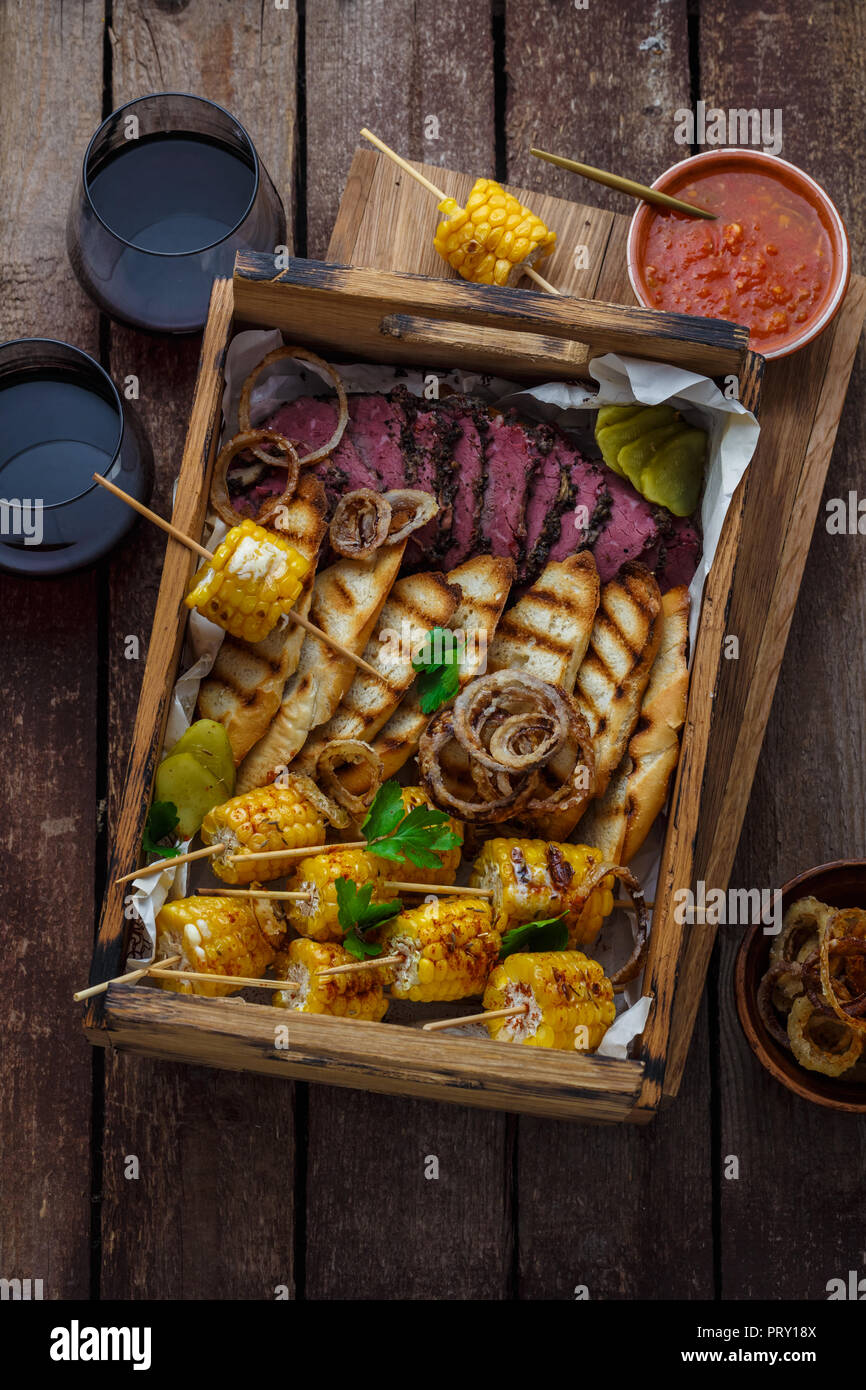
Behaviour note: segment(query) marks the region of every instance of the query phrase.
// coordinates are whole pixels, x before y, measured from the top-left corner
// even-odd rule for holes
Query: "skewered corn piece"
[[[371,902],[385,902],[389,895],[384,888],[380,862],[363,850],[334,849],[296,861],[289,886],[292,890],[309,893],[309,901],[290,902],[288,917],[291,926],[303,936],[320,941],[341,941],[345,933],[339,922],[336,880],[341,877],[352,882],[358,887],[371,882],[373,886]]]
[[[202,615],[226,630],[235,637],[255,644],[266,637],[297,600],[310,561],[284,539],[247,518],[240,524],[231,528],[210,561],[205,562],[195,575],[185,601],[188,607],[198,609]]]
[[[389,1007],[383,988],[388,978],[384,970],[364,970],[323,978],[317,973],[334,966],[356,963],[355,958],[336,943],[299,938],[292,941],[287,950],[279,953],[274,967],[277,978],[296,982],[301,988],[296,992],[275,991],[273,1002],[275,1006],[301,1012],[375,1021],[381,1021]]]
[[[605,917],[612,911],[614,880],[610,874],[588,896],[582,885],[590,870],[604,861],[601,851],[586,846],[527,839],[494,838],[487,842],[475,862],[470,880],[470,887],[493,889],[493,916],[500,933],[527,922],[565,915],[569,948],[589,944],[597,937]]]
[[[438,853],[441,863],[441,868],[434,869],[421,867],[408,863],[402,868],[392,860],[375,858],[386,877],[409,878],[415,883],[434,885],[452,885],[455,881],[461,858],[461,849],[459,844],[452,849]],[[402,802],[407,815],[419,805],[437,809],[424,790],[417,786],[406,786],[401,789]],[[464,836],[464,825],[458,819],[451,817],[446,827],[459,836],[461,843]]]
[[[445,198],[437,207],[447,216],[439,225],[434,236],[434,245],[439,254],[464,278],[475,283],[504,285],[516,282],[526,265],[532,265],[551,254],[557,237],[539,218],[494,180],[481,178],[476,181],[464,209],[452,198]]]
[[[434,900],[416,908],[402,912],[385,925],[377,935],[385,955],[402,955],[404,959],[402,965],[389,967],[393,972],[392,996],[422,1002],[454,1000],[481,993],[501,948],[501,936],[492,924],[490,909],[486,900],[466,897],[458,900]]]
[[[613,988],[599,963],[576,951],[512,954],[491,972],[483,1001],[484,1009],[493,1011],[523,1004],[529,1006],[525,1014],[509,1018],[487,1020],[486,1025],[492,1038],[538,1047],[595,1051],[615,1016]]]
[[[216,807],[206,815],[201,827],[201,838],[205,845],[221,842],[227,854],[214,856],[210,861],[213,872],[227,884],[247,884],[257,877],[267,882],[283,876],[294,868],[296,859],[278,857],[268,861],[230,862],[228,855],[287,849],[295,849],[321,844],[327,835],[324,817],[303,791],[305,779],[288,777],[285,785],[272,784],[237,796]]]
[[[167,902],[157,916],[157,957],[181,954],[177,980],[160,977],[162,987],[172,992],[218,997],[233,993],[243,987],[182,980],[182,970],[230,976],[263,977],[285,935],[285,924],[282,914],[273,902],[266,898],[242,900],[230,897],[193,897]]]

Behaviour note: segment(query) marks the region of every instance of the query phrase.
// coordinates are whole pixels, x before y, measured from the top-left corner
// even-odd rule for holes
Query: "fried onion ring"
[[[280,460],[268,457],[267,462],[273,466],[284,466],[287,470],[286,484],[280,494],[267,499],[254,518],[257,523],[264,524],[276,515],[280,507],[286,504],[294,494],[299,478],[299,460],[296,450],[290,441],[275,431],[256,429],[237,434],[222,447],[214,467],[210,498],[213,509],[229,526],[237,525],[243,518],[243,514],[233,507],[228,489],[228,467],[237,455],[260,441],[272,444],[282,451],[283,456]]]
[[[780,1025],[773,1004],[773,995],[780,980],[789,978],[802,981],[802,967],[794,963],[782,960],[771,965],[760,981],[757,992],[757,1007],[767,1030],[776,1042],[787,1050],[791,1051],[791,1043],[786,1029]]]
[[[635,943],[630,957],[618,971],[608,976],[614,989],[614,993],[622,993],[626,985],[639,975],[645,964],[648,946],[649,921],[644,892],[639,881],[627,867],[608,862],[603,862],[594,866],[581,882],[581,890],[585,891],[587,905],[592,894],[608,875],[612,875],[620,881],[631,896],[635,911]]]
[[[327,743],[319,752],[316,763],[316,775],[336,802],[355,819],[365,815],[384,777],[384,764],[379,756],[369,744],[355,739],[336,739]],[[367,762],[372,772],[369,788],[362,794],[357,795],[348,790],[336,775],[335,766],[348,764],[355,765]]]
[[[398,489],[385,492],[384,497],[390,508],[390,522],[388,536],[388,544],[398,544],[437,515],[439,508],[438,501],[433,494],[418,489]]]
[[[308,466],[330,455],[340,442],[348,420],[348,407],[345,389],[339,373],[327,362],[308,350],[297,346],[281,346],[268,353],[250,373],[243,384],[238,409],[239,428],[243,431],[251,430],[250,409],[251,394],[256,380],[261,372],[273,362],[287,357],[308,362],[322,371],[332,381],[338,400],[338,422],[333,434],[325,444],[299,459],[299,467]],[[254,454],[263,462],[278,466],[281,460],[275,459],[266,452],[256,449]]]
[[[311,778],[304,774],[294,774],[290,773],[286,775],[299,793],[324,815],[331,825],[338,829],[344,829],[348,826],[350,818],[346,809],[339,805],[322,791]]]
[[[383,496],[369,489],[359,489],[346,493],[338,502],[329,529],[331,548],[339,554],[348,558],[361,559],[371,555],[387,541],[391,519],[391,507]]]
[[[492,824],[508,819],[512,813],[521,809],[531,797],[534,786],[534,779],[514,785],[506,779],[505,789],[496,787],[485,769],[475,762],[470,762],[470,770],[481,799],[476,802],[469,802],[446,786],[442,763],[442,754],[446,746],[455,740],[452,718],[453,707],[445,707],[437,713],[428,725],[420,740],[418,758],[422,782],[434,803],[441,809],[453,812],[464,820],[478,824]]]
[[[851,1019],[843,1019],[842,1024],[834,1020],[828,1020],[818,1013],[807,998],[801,997],[795,1000],[788,1018],[788,1034],[792,1051],[798,1062],[807,1069],[832,1077],[838,1077],[855,1065],[863,1051],[863,1040],[855,1034]]]

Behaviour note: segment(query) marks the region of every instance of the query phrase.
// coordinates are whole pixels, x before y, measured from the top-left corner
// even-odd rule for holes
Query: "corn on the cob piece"
[[[418,867],[407,860],[403,867],[397,862],[375,856],[377,863],[386,877],[410,878],[414,883],[449,885],[454,884],[461,857],[461,850],[459,845],[452,849],[439,853],[441,868],[434,869]],[[401,789],[402,802],[407,815],[418,806],[426,806],[432,809],[438,809],[420,786],[406,786]],[[451,817],[448,822],[448,829],[457,834],[462,842],[464,833],[463,822]]]
[[[355,971],[322,979],[317,972],[336,966],[355,962],[355,958],[336,943],[299,938],[291,942],[288,949],[278,954],[274,969],[278,978],[296,982],[301,988],[295,992],[275,992],[273,1002],[275,1006],[301,1012],[379,1021],[384,1017],[389,1005],[383,987],[388,981],[387,969]]]
[[[210,862],[213,872],[228,884],[246,884],[257,878],[268,881],[284,876],[295,867],[296,859],[277,857],[270,861],[230,862],[228,855],[287,849],[296,849],[323,843],[326,836],[326,826],[322,814],[302,790],[307,779],[288,776],[285,785],[272,784],[235,797],[211,810],[201,825],[201,838],[205,845],[221,842],[227,854],[214,856]]]
[[[271,963],[285,936],[285,922],[279,908],[266,898],[244,900],[218,896],[206,897],[194,896],[167,902],[157,915],[157,956],[181,954],[177,981],[162,976],[158,983],[171,992],[219,997],[233,993],[242,986],[220,985],[197,981],[184,981],[181,972],[185,969],[204,973],[261,978]]]
[[[296,861],[290,882],[290,889],[309,893],[309,902],[291,902],[288,915],[290,923],[302,936],[321,941],[341,941],[345,933],[338,920],[336,881],[340,877],[350,880],[359,887],[367,883],[373,883],[372,902],[386,902],[389,895],[382,885],[380,862],[363,850],[352,850],[338,848]]]
[[[577,951],[512,954],[491,973],[483,999],[484,1009],[493,1011],[523,1004],[528,1006],[526,1014],[506,1019],[489,1019],[485,1025],[493,1038],[547,1048],[595,1051],[615,1016],[613,989],[600,964]]]
[[[386,924],[377,934],[385,955],[397,954],[404,957],[403,964],[393,967],[393,996],[418,1002],[454,1000],[481,993],[501,946],[500,934],[492,925],[490,909],[485,899],[465,898],[448,901],[437,899],[401,913]]]
[[[520,924],[565,914],[570,949],[593,942],[613,905],[614,878],[609,875],[589,895],[581,887],[590,869],[604,861],[601,851],[586,846],[527,839],[494,838],[487,842],[475,862],[470,880],[471,887],[493,889],[493,916],[500,933]]]
[[[184,602],[237,638],[256,643],[264,639],[298,598],[311,562],[284,539],[248,519],[231,529],[210,560],[204,563],[195,575]]]
[[[435,249],[462,277],[475,283],[504,285],[515,281],[523,266],[547,257],[553,249],[557,236],[534,214],[492,179],[477,179],[464,209],[452,198],[447,198],[437,206],[447,216],[438,226],[434,238]]]

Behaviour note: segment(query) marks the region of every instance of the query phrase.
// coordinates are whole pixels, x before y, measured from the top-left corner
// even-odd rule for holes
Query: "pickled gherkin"
[[[598,413],[595,436],[605,464],[620,476],[628,480],[648,501],[666,508],[677,517],[690,516],[697,508],[702,488],[707,451],[707,432],[686,423],[674,408],[668,405],[646,406],[604,406]]]

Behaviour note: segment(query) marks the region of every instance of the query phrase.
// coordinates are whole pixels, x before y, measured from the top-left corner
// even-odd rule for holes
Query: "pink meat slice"
[[[528,486],[531,480],[534,463],[526,431],[520,423],[502,416],[495,416],[491,422],[488,444],[487,479],[480,517],[480,547],[498,557],[507,557],[517,561],[522,554],[526,533],[524,511]]]
[[[660,567],[655,571],[662,592],[679,585],[688,585],[695,573],[702,550],[702,539],[700,530],[692,518],[671,517],[671,532],[665,536]]]
[[[485,475],[485,441],[488,431],[487,417],[481,411],[457,410],[453,407],[447,407],[453,410],[455,424],[460,432],[454,448],[456,485],[450,509],[450,526],[448,543],[443,560],[443,569],[449,570],[464,562],[476,551],[481,506]]]
[[[605,582],[612,578],[626,560],[642,560],[643,556],[657,541],[660,529],[655,508],[636,492],[630,483],[607,469],[604,478],[604,488],[610,494],[611,502],[609,515],[592,547],[601,580]]]
[[[598,522],[598,511],[606,499],[605,489],[608,472],[573,450],[568,464],[571,498],[560,519],[560,524],[554,541],[550,548],[547,559],[559,561],[591,544]]]
[[[358,456],[363,462],[371,476],[376,477],[380,488],[385,491],[405,487],[407,474],[406,461],[401,443],[401,435],[406,422],[405,413],[400,405],[380,395],[358,395],[349,398],[349,422],[347,430]]]

